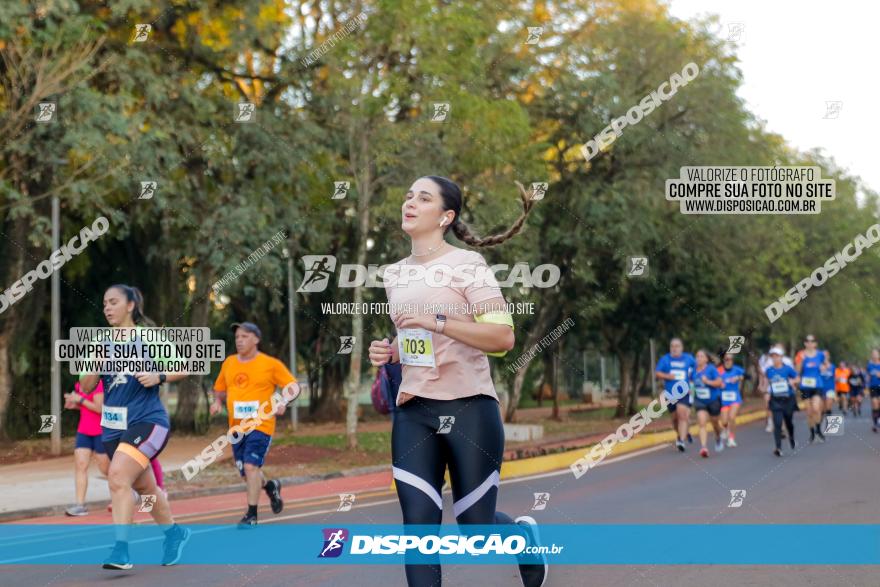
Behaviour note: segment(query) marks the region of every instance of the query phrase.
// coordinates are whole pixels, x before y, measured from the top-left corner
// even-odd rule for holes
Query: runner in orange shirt
[[[275,388],[293,386],[285,396],[295,400],[300,391],[295,378],[282,362],[259,351],[257,346],[262,336],[259,327],[250,322],[232,324],[237,354],[227,357],[214,384],[215,400],[209,410],[213,416],[225,406],[229,415],[230,436],[235,464],[241,476],[246,479],[248,510],[239,523],[240,528],[256,527],[260,488],[264,489],[270,500],[273,513],[278,514],[284,509],[281,497],[281,483],[279,479],[266,480],[261,470],[275,430],[275,415],[284,415],[286,402],[278,401],[274,396]]]
[[[848,399],[850,388],[849,377],[853,373],[845,361],[841,361],[839,365],[835,370],[835,390],[837,394],[839,408],[843,414],[846,412],[848,405]]]

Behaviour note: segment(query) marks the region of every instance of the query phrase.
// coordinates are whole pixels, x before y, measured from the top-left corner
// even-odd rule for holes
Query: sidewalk
[[[74,463],[72,454],[60,457],[10,465],[0,466],[0,520],[7,518],[10,513],[37,509],[44,510],[48,513],[56,509],[63,510],[75,502]],[[161,464],[166,472],[179,470],[181,466],[204,448],[206,440],[200,437],[173,438],[161,455]],[[97,506],[104,508],[110,499],[106,478],[99,471],[93,459],[89,472],[87,500],[92,510]],[[231,454],[227,449],[222,458],[230,458]]]
[[[0,522],[28,518],[63,515],[64,509],[75,501],[75,495],[72,454],[67,456],[11,465],[0,466]],[[614,423],[609,421],[607,431],[561,440],[538,441],[506,450],[501,474],[502,478],[518,476],[566,468],[585,453],[587,449],[615,430]],[[333,494],[331,479],[346,478],[345,486],[390,487],[392,482],[389,464],[348,469],[324,475],[282,477],[286,495],[292,491],[313,497]],[[166,474],[177,470],[206,446],[206,437],[172,437],[160,458]],[[615,456],[672,440],[668,419],[665,417],[655,422],[638,437],[615,448]],[[209,495],[238,494],[231,500],[237,503],[243,499],[244,483],[225,481],[218,485],[180,491],[170,487],[170,495],[175,501]],[[87,504],[92,513],[104,512],[110,498],[106,481],[93,463],[90,470]],[[739,425],[763,418],[763,403],[749,401],[737,419]],[[231,450],[228,446],[215,464],[231,459]],[[85,520],[93,522],[99,518],[90,514]],[[692,425],[692,433],[696,434],[696,425]]]

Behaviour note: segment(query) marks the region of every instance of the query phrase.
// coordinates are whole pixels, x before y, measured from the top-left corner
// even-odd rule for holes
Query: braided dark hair
[[[457,238],[468,245],[476,247],[488,247],[495,246],[504,242],[520,232],[525,221],[535,202],[519,181],[515,182],[519,189],[523,207],[523,211],[519,217],[505,232],[495,235],[484,237],[479,237],[472,233],[469,227],[460,218],[462,203],[462,191],[456,183],[447,178],[438,176],[424,176],[439,185],[444,211],[451,210],[455,213],[452,223],[444,229],[444,234],[451,229]]]
[[[144,300],[142,292],[138,288],[124,284],[115,284],[109,287],[111,289],[115,288],[122,292],[125,296],[128,302],[133,302],[134,306],[132,310],[132,320],[136,325],[145,326],[155,326],[155,322],[148,317],[143,312]]]

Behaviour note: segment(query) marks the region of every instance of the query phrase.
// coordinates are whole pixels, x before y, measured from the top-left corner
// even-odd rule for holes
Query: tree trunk
[[[560,359],[559,356],[562,351],[562,342],[560,338],[559,346],[553,356],[553,373],[552,396],[553,400],[552,419],[558,421],[560,420],[559,409],[559,399],[558,401],[559,393],[559,363]]]
[[[360,129],[359,143],[357,151],[352,153],[351,161],[356,165],[354,170],[358,194],[358,213],[359,223],[356,238],[357,256],[356,263],[362,267],[366,261],[366,236],[369,230],[370,203],[373,187],[370,159],[369,133],[364,129]],[[346,429],[349,449],[356,449],[358,445],[357,436],[358,393],[361,385],[361,369],[363,342],[363,315],[357,311],[352,318],[353,349],[350,356],[350,365],[345,394],[348,399],[346,419]],[[354,290],[354,306],[358,308],[363,301],[363,289],[357,286]],[[361,164],[359,170],[357,165],[358,161]]]
[[[196,416],[199,398],[203,395],[202,384],[204,376],[200,375],[191,375],[177,383],[178,400],[172,423],[173,428],[177,431],[182,431],[195,433],[199,431]],[[200,299],[196,292],[192,296],[197,300],[192,308],[192,314],[189,322],[191,327],[202,327],[207,326],[210,309],[210,301],[206,299]]]
[[[627,411],[626,415],[630,416],[634,414],[638,411],[638,397],[640,389],[640,378],[641,360],[640,353],[635,352],[633,356],[632,370],[631,387],[630,393],[628,394]]]
[[[619,352],[616,355],[619,361],[620,387],[618,393],[618,404],[615,413],[615,418],[624,418],[629,415],[630,395],[634,383],[633,378],[633,364],[634,360],[631,352]]]
[[[6,417],[11,396],[12,385],[13,379],[9,360],[12,334],[13,329],[11,320],[7,320],[0,334],[0,438],[5,439],[9,437],[6,431]]]
[[[0,316],[0,438],[7,438],[8,434],[6,416],[8,412],[13,386],[13,376],[11,364],[12,344],[15,339],[16,330],[24,304],[20,301],[13,307],[7,308]],[[0,265],[4,272],[2,276],[4,284],[10,284],[24,275],[25,251],[21,246],[10,246],[4,242],[3,253],[6,257]],[[27,242],[28,222],[21,220],[16,221],[4,221],[2,225],[6,233],[12,235],[6,242]],[[27,190],[27,186],[21,185],[22,190]]]
[[[639,380],[639,384],[637,394],[643,389],[650,387],[651,382],[650,379],[652,377],[653,369],[653,365],[650,364],[650,349],[648,348],[643,352],[639,363],[643,369],[642,376]]]
[[[507,422],[516,422],[516,412],[519,401],[521,397],[522,389],[529,365],[526,364],[516,372],[512,389],[509,400],[505,417]]]
[[[516,372],[510,398],[505,417],[506,422],[514,422],[517,408],[521,397],[523,384],[531,361],[529,361]],[[545,332],[547,323],[550,316],[550,308],[555,307],[553,303],[544,303],[541,306],[534,325],[530,331],[523,348],[523,352],[528,352],[536,343],[540,338],[540,333]]]
[[[553,367],[554,363],[552,354],[543,354],[542,361],[544,372],[543,381],[549,385],[552,393],[555,386],[555,381],[553,371],[554,371]],[[543,407],[544,385],[543,383],[539,388],[537,401],[538,407]]]

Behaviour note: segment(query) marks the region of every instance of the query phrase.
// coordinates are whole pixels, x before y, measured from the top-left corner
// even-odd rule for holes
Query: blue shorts
[[[265,457],[271,445],[272,437],[258,430],[254,430],[247,434],[237,443],[233,445],[233,455],[236,465],[241,475],[245,477],[244,464],[251,464],[261,468],[264,463]]]
[[[102,438],[100,434],[92,436],[77,432],[75,442],[75,448],[85,448],[93,451],[98,454],[105,454],[106,452],[101,439]]]
[[[672,392],[668,390],[664,390],[661,394],[665,395],[668,401],[667,409],[670,413],[674,413],[678,404],[688,407],[689,410],[691,406],[690,396],[690,392],[684,395],[677,401],[672,401]]]

